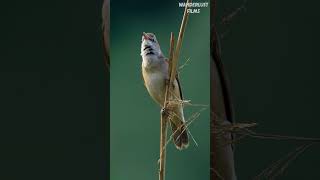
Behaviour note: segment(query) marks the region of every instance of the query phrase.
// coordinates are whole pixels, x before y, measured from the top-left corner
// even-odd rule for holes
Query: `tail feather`
[[[173,141],[177,149],[182,150],[187,148],[189,144],[187,128],[184,122],[179,123],[179,125],[177,125],[171,121],[170,123],[171,125],[173,136]]]

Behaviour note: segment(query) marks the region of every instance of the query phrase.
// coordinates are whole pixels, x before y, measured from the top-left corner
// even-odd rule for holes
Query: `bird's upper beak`
[[[143,31],[143,36],[145,40],[149,40],[151,38],[144,32]]]

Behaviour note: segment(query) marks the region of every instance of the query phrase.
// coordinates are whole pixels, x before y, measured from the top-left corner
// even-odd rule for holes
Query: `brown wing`
[[[181,84],[180,84],[178,72],[177,71],[176,76],[175,78],[179,87],[178,86],[179,90],[180,99],[183,100],[183,96],[182,91]],[[168,64],[169,62],[168,58],[165,58],[165,60]]]
[[[179,76],[177,72],[176,76],[176,80],[179,87],[178,86],[179,89],[180,99],[183,100],[183,97],[181,85],[179,80]]]

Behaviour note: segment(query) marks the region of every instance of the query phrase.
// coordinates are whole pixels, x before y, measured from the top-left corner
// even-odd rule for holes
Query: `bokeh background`
[[[319,126],[319,111],[320,91],[319,78],[320,56],[319,52],[320,28],[318,21],[320,15],[318,10],[319,2],[310,0],[302,2],[289,0],[253,1],[248,0],[245,11],[241,11],[227,28],[218,23],[220,32],[227,32],[222,40],[222,58],[231,81],[231,89],[234,102],[236,118],[237,122],[254,122],[259,123],[255,131],[269,133],[309,137],[320,137]],[[236,145],[235,158],[237,175],[240,180],[251,179],[274,161],[279,159],[295,148],[300,143],[265,140],[257,140],[247,139]],[[320,165],[319,146],[313,146],[291,164],[284,175],[278,178],[284,180],[307,179],[320,179],[319,169]],[[221,22],[222,16],[230,14],[235,9],[242,5],[243,0],[234,0],[232,1],[218,1],[218,22]]]
[[[141,72],[141,64],[140,47],[142,32],[151,32],[155,33],[164,53],[168,56],[170,32],[174,32],[176,38],[177,37],[184,9],[178,7],[178,1],[167,0],[161,2],[153,0],[141,0],[137,1],[128,1],[124,3],[120,1],[111,1],[111,61],[110,94],[111,98],[110,105],[111,120],[110,125],[110,164],[111,180],[149,180],[158,178],[158,168],[160,129],[160,108],[149,96],[143,84]],[[185,99],[189,99],[195,104],[209,105],[209,72],[209,39],[210,35],[209,24],[209,8],[203,8],[200,14],[190,14],[179,62],[181,66],[190,57],[190,62],[183,69],[180,74],[180,78]],[[209,179],[209,144],[209,106],[208,109],[202,112],[200,117],[191,124],[189,129],[197,142],[198,146],[191,140],[189,148],[183,151],[177,151],[171,142],[167,147],[167,170],[166,174],[168,179],[201,180]],[[186,119],[202,108],[187,106],[185,110]]]
[[[38,0],[28,1],[19,1],[3,1],[0,7],[0,19],[1,23],[0,34],[0,120],[0,139],[1,143],[0,154],[0,164],[1,168],[0,179],[17,180],[22,179],[45,180],[68,180],[72,179],[83,180],[108,180],[109,161],[108,150],[109,133],[108,122],[108,96],[109,86],[107,73],[103,58],[103,51],[101,37],[101,11],[102,1],[60,0],[46,2]]]

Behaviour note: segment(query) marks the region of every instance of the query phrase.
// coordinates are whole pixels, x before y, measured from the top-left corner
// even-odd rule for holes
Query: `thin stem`
[[[170,82],[166,84],[165,100],[163,105],[163,109],[161,113],[161,123],[160,147],[160,157],[159,164],[160,162],[159,175],[159,180],[164,180],[165,178],[165,164],[166,154],[166,150],[165,145],[166,147],[167,131],[167,114],[166,110],[169,98],[169,91],[171,82]],[[169,65],[168,72],[170,76],[171,74],[171,70],[172,64],[171,66],[174,48],[174,37],[173,33],[171,33],[170,42],[170,50],[169,55],[170,53],[169,60]]]
[[[177,42],[177,45],[174,54],[172,64],[171,71],[170,82],[174,82],[174,78],[176,77],[176,71],[180,52],[182,44],[182,42],[186,26],[189,14],[187,12],[188,6],[186,5],[184,12],[184,13],[182,21],[180,28],[179,34]],[[187,0],[187,3],[191,3],[191,0]]]
[[[188,6],[185,7],[185,8],[183,17],[178,37],[176,50],[174,52],[174,37],[172,32],[171,34],[170,41],[169,64],[168,73],[170,78],[168,83],[166,85],[165,100],[163,105],[163,109],[161,115],[160,147],[160,157],[159,164],[160,162],[159,175],[159,180],[164,180],[165,178],[165,166],[166,152],[165,148],[167,135],[167,118],[168,118],[166,110],[168,103],[170,100],[170,93],[171,85],[174,81],[176,76],[176,73],[180,50],[182,45],[182,41],[184,33],[188,18],[188,14],[187,12]],[[191,0],[187,0],[187,4],[191,2]]]

